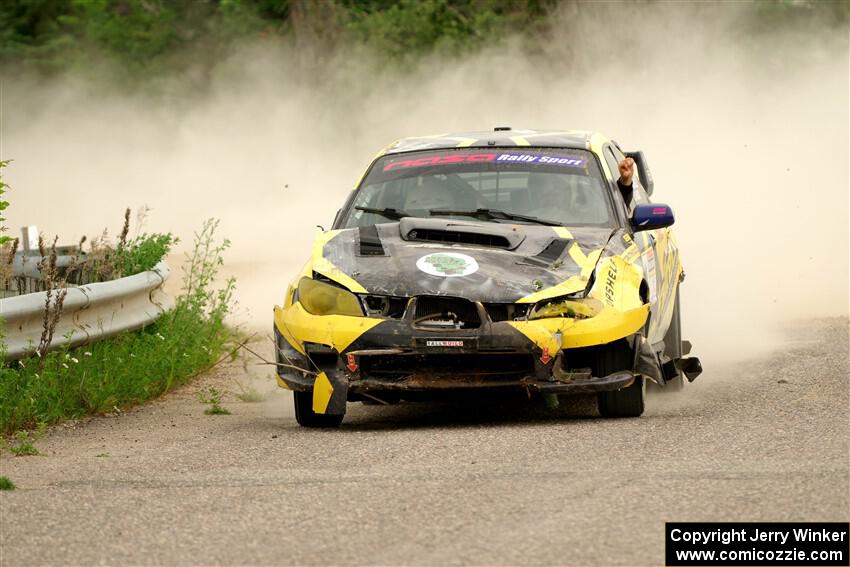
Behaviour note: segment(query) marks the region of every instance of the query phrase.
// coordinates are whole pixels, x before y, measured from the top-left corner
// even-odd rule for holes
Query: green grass
[[[7,491],[15,490],[16,488],[15,484],[11,480],[4,476],[0,476],[0,490]]]
[[[232,278],[219,288],[214,287],[214,280],[229,242],[218,242],[213,238],[218,222],[208,221],[196,235],[194,253],[187,258],[182,291],[174,309],[143,330],[124,334],[75,349],[67,348],[49,353],[42,358],[30,358],[0,368],[0,432],[7,434],[42,423],[49,424],[66,419],[107,412],[141,403],[159,396],[186,382],[222,357],[232,333],[223,320],[230,310],[234,285]]]
[[[204,410],[205,415],[230,415],[230,411],[220,405],[222,398],[222,392],[211,386],[205,390],[198,393],[198,398],[201,403],[211,406]]]
[[[16,444],[9,447],[10,452],[16,456],[40,456],[41,452],[33,444],[42,437],[46,429],[46,423],[40,422],[35,431],[31,433],[26,431],[18,431],[14,436]]]

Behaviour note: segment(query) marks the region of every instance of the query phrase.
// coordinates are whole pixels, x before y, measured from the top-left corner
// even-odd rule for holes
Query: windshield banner
[[[586,160],[575,156],[530,154],[530,153],[501,152],[485,153],[453,153],[441,154],[386,163],[383,168],[384,172],[388,171],[437,165],[489,162],[504,163],[522,163],[551,165],[580,168],[585,166]]]

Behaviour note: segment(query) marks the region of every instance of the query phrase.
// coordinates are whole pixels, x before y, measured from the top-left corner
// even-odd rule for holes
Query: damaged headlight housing
[[[574,295],[568,295],[537,302],[529,314],[528,319],[533,320],[537,319],[559,317],[579,319],[584,319],[593,317],[599,314],[603,308],[602,302],[594,298],[584,297],[577,297]]]
[[[315,280],[304,276],[300,281],[298,287],[298,299],[306,311],[314,315],[331,315],[364,316],[359,299],[352,293],[342,288]]]

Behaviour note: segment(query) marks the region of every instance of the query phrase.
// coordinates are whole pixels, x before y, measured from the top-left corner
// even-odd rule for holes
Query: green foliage
[[[235,41],[254,38],[295,38],[297,44],[304,40],[321,53],[358,44],[369,46],[381,57],[405,62],[433,52],[444,54],[464,53],[484,45],[489,45],[517,32],[531,38],[546,36],[538,33],[548,22],[548,14],[564,0],[231,0],[180,2],[169,0],[5,0],[0,3],[0,61],[40,68],[47,72],[91,67],[97,62],[112,63],[112,71],[147,79],[153,74],[179,70],[180,65],[211,64],[227,54]],[[751,2],[746,27],[754,31],[775,29],[803,22],[814,30],[829,27],[845,27],[850,19],[850,4],[845,0],[779,0]]]
[[[54,0],[34,2],[30,0],[10,0],[0,4],[0,51],[9,60],[25,60],[48,69],[66,68],[86,64],[86,58],[93,52],[117,58],[120,63],[142,70],[168,51],[181,45],[181,33],[189,30],[177,24],[192,10],[176,7],[202,3],[175,3],[164,0]]]
[[[112,259],[115,273],[121,276],[126,276],[136,274],[153,269],[155,265],[167,256],[171,249],[179,240],[170,233],[164,234],[143,234],[118,247]]]
[[[3,236],[3,233],[8,229],[2,224],[6,220],[2,212],[9,206],[9,202],[3,199],[3,196],[9,186],[2,179],[2,169],[7,166],[10,160],[0,160],[0,246],[12,240],[7,236]]]
[[[0,432],[8,433],[40,423],[51,423],[64,419],[112,411],[157,397],[194,376],[219,360],[232,333],[224,321],[230,309],[235,282],[231,278],[218,288],[214,282],[227,242],[220,243],[215,240],[216,221],[208,221],[196,235],[194,253],[190,255],[184,267],[184,292],[177,299],[175,308],[161,317],[157,322],[137,332],[126,333],[76,349],[65,348],[46,354],[42,360],[27,359],[0,368]],[[0,340],[0,352],[4,349]]]
[[[35,432],[18,431],[15,435],[16,444],[9,447],[10,452],[17,456],[37,456],[41,455],[40,451],[33,445],[43,436],[47,425],[43,422],[39,422]]]
[[[132,75],[145,75],[174,69],[170,64],[208,62],[226,54],[234,41],[250,38],[306,38],[321,51],[355,42],[375,48],[376,52],[394,59],[412,58],[432,50],[467,49],[500,39],[507,32],[525,28],[540,20],[557,0],[221,0],[217,2],[175,2],[166,0],[6,0],[0,3],[0,60],[38,67],[48,72],[72,68],[91,67],[96,60],[117,63],[113,68]]]
[[[9,491],[17,489],[15,485],[11,480],[4,476],[0,476],[0,490],[5,491]]]
[[[209,406],[204,412],[207,415],[229,415],[230,411],[220,405],[222,400],[222,392],[211,386],[204,391],[198,393],[198,398],[201,403],[210,405]]]
[[[127,237],[130,229],[130,220],[131,209],[125,210],[124,223],[117,245],[113,246],[107,241],[105,236],[90,243],[90,248],[88,252],[83,251],[85,236],[79,245],[79,253],[70,267],[63,272],[63,281],[77,285],[107,281],[136,274],[153,269],[157,263],[164,259],[179,240],[171,233],[142,234],[128,241]],[[140,220],[144,215],[144,209],[139,215]]]
[[[545,13],[545,7],[552,2],[529,0],[403,0],[397,1],[375,0],[351,0],[344,2],[349,11],[348,28],[358,40],[395,59],[406,59],[415,58],[434,50],[444,53],[459,52],[478,47],[486,42],[492,42],[514,29],[522,29]]]

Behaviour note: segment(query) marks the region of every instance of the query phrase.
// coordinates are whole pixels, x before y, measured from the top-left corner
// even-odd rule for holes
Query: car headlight
[[[362,308],[358,299],[354,294],[344,289],[309,278],[305,277],[300,280],[298,287],[298,299],[306,311],[314,315],[334,315],[363,316]]]
[[[534,306],[529,315],[529,320],[556,317],[564,317],[578,319],[583,319],[593,317],[600,313],[603,308],[602,302],[594,298],[573,298],[569,296],[563,296],[539,302]]]

